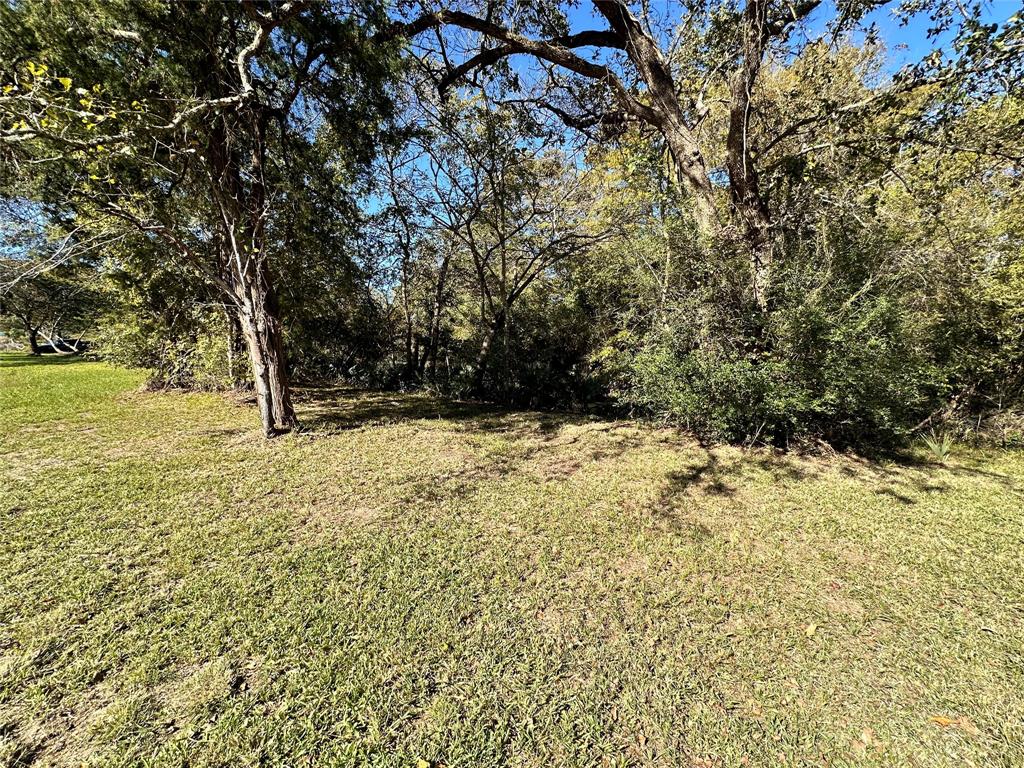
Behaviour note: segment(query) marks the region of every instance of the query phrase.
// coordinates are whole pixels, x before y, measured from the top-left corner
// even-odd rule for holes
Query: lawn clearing
[[[140,393],[141,375],[92,362],[0,356],[0,765],[279,765],[496,766],[1024,765],[1024,453],[955,449],[949,465],[871,463],[850,458],[813,459],[701,446],[672,431],[578,417],[488,410],[409,396],[323,388],[300,391],[300,414],[310,432],[264,442],[253,409],[212,394]]]

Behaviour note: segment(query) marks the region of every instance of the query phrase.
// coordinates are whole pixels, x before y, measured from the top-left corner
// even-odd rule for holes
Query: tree
[[[459,29],[478,34],[480,42],[461,46],[439,34],[438,46],[426,49],[439,66],[438,84],[443,90],[483,70],[493,70],[512,55],[528,55],[545,66],[546,83],[540,96],[535,89],[531,98],[563,119],[569,126],[583,129],[633,120],[655,129],[664,142],[675,169],[674,180],[692,201],[692,215],[704,237],[728,241],[736,231],[748,255],[752,299],[763,312],[769,303],[776,222],[761,182],[763,148],[750,140],[759,119],[758,85],[766,61],[789,59],[820,40],[840,40],[870,12],[888,4],[888,0],[841,0],[818,34],[811,31],[810,22],[824,7],[821,0],[753,0],[740,4],[727,0],[686,3],[677,29],[660,28],[649,12],[638,18],[624,0],[593,0],[595,15],[607,24],[602,28],[569,33],[566,12],[558,5],[538,4],[525,14],[519,6],[491,5],[484,17],[446,6],[399,25],[403,33],[414,37],[430,30]],[[951,62],[937,53],[863,102],[840,105],[821,104],[821,110],[781,127],[765,141],[772,144],[800,129],[826,122],[837,112],[857,115],[891,105],[899,96],[931,84],[954,85],[987,70],[1019,68],[1019,22],[1000,27],[981,24],[981,3],[970,6],[941,0],[908,4],[906,14],[931,10],[940,32],[955,24],[957,9],[963,14],[957,29],[958,56]],[[711,174],[721,160],[728,180],[729,214],[723,217]],[[707,131],[707,120],[714,110],[713,100],[725,104],[727,128],[717,134]],[[581,79],[594,83],[604,95],[593,108],[594,89],[579,85]],[[593,48],[605,56],[600,64],[577,52]],[[515,88],[520,73],[506,71],[505,81]],[[451,60],[460,50],[465,52],[460,61]],[[557,72],[570,74],[567,82]]]
[[[538,134],[528,114],[508,106],[492,106],[483,100],[431,105],[426,98],[421,104],[419,136],[413,139],[406,155],[391,157],[387,167],[387,185],[399,265],[398,280],[405,328],[404,337],[407,376],[434,365],[438,351],[443,303],[450,282],[473,288],[478,346],[471,362],[468,391],[478,397],[494,390],[485,386],[497,342],[505,333],[517,304],[536,282],[608,237],[611,231],[588,217],[595,200],[584,174],[552,143]],[[417,282],[432,282],[424,297],[423,331],[415,329]]]
[[[117,222],[164,242],[168,257],[182,262],[216,287],[237,318],[248,352],[264,431],[268,436],[297,426],[291,400],[280,313],[275,254],[294,246],[276,215],[286,188],[295,189],[290,162],[327,134],[346,136],[344,142],[334,142],[337,178],[349,182],[372,154],[375,138],[391,107],[385,89],[395,58],[394,46],[371,44],[367,35],[385,19],[373,5],[327,6],[299,2],[138,6],[110,6],[83,1],[73,6],[28,2],[3,11],[11,31],[3,37],[4,59],[18,64],[4,78],[2,142],[8,167],[40,173],[30,162],[56,165],[40,191],[51,205],[89,222],[90,227]]]
[[[0,263],[0,319],[12,322],[23,330],[31,353],[37,356],[41,351],[39,342],[40,336],[53,352],[78,353],[83,350],[82,342],[90,327],[97,319],[103,298],[96,286],[97,272],[90,264],[67,263],[25,277],[26,266],[24,259],[9,259]]]

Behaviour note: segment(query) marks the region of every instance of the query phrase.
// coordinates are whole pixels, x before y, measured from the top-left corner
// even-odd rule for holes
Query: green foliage
[[[924,444],[938,462],[944,464],[946,463],[950,455],[952,447],[952,438],[950,434],[945,431],[937,433],[933,430],[930,434],[922,436],[922,440]]]
[[[108,298],[100,288],[95,268],[91,264],[74,261],[51,267],[45,258],[36,258],[0,260],[0,329],[33,345],[58,345],[60,351],[70,351],[78,340],[90,334],[97,316],[103,311]]]
[[[235,351],[231,358],[229,328],[224,318],[206,313],[197,313],[189,318],[181,318],[174,328],[168,328],[157,320],[139,315],[125,315],[110,318],[100,326],[95,337],[95,353],[111,363],[128,368],[145,369],[150,375],[148,386],[156,388],[183,388],[201,390],[221,390],[235,387],[248,362]],[[187,322],[188,330],[184,335],[179,335]]]
[[[106,312],[99,318],[94,336],[94,353],[115,364],[147,371],[150,377],[149,386],[211,390],[231,388],[249,380],[249,370],[237,329],[233,327],[226,307],[203,294],[205,286],[188,273],[164,266],[143,240],[136,240],[129,243],[130,258],[122,260],[123,269],[109,269],[104,278],[111,301]]]
[[[586,311],[579,304],[579,297],[564,291],[573,289],[563,281],[549,280],[535,286],[523,295],[494,351],[494,362],[486,380],[487,389],[498,401],[534,408],[586,408],[601,404],[606,398],[600,379],[595,376],[588,359],[593,339]],[[475,343],[470,346],[470,352],[478,349]]]
[[[845,325],[801,308],[792,317],[778,316],[779,332],[774,346],[754,356],[728,349],[690,348],[668,333],[658,335],[631,357],[621,397],[624,403],[717,440],[763,440],[787,447],[792,439],[819,434],[837,445],[881,446],[897,444],[920,407],[919,370],[897,328],[871,330]],[[872,320],[887,314],[884,308],[877,309]],[[813,330],[802,324],[809,321],[818,323]]]
[[[511,66],[504,58],[438,96],[435,81],[465,46],[462,39],[441,60],[429,44],[392,37],[391,18],[414,14],[410,8],[379,3],[249,4],[25,0],[1,5],[0,198],[44,225],[43,255],[62,239],[97,256],[87,267],[104,283],[111,308],[78,312],[74,325],[98,324],[99,351],[121,364],[149,368],[160,385],[212,388],[242,384],[249,377],[237,324],[250,303],[279,321],[291,379],[338,379],[551,408],[614,408],[687,426],[710,439],[787,444],[810,438],[872,450],[901,445],[934,413],[963,426],[1020,404],[1024,396],[1024,199],[1022,190],[1020,18],[987,26],[975,4],[958,16],[947,0],[907,3],[901,12],[927,11],[955,44],[895,76],[883,40],[852,34],[870,4],[842,2],[828,21],[832,35],[785,50],[774,32],[764,51],[753,53],[735,2],[684,3],[680,19],[646,17],[657,45],[662,22],[675,47],[666,59],[699,155],[713,187],[706,198],[687,185],[665,127],[617,114],[625,97],[606,82]],[[489,7],[489,18],[524,35],[557,36],[572,31],[564,3]],[[757,57],[740,147],[729,145],[737,61]],[[768,2],[779,35],[799,39],[796,8]],[[590,141],[581,153],[565,124],[582,127]],[[627,80],[635,63],[628,55],[611,68]],[[757,172],[740,186],[734,178],[742,166]],[[644,115],[650,82],[633,109]]]

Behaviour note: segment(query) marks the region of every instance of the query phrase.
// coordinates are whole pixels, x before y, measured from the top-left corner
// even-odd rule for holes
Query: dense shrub
[[[864,300],[854,311],[832,311],[810,302],[772,312],[761,348],[750,352],[760,341],[752,337],[722,344],[725,333],[699,343],[675,326],[649,336],[635,352],[627,353],[627,364],[620,379],[620,400],[637,410],[686,426],[710,438],[729,440],[761,439],[783,445],[803,436],[821,436],[835,444],[882,447],[898,444],[938,401],[945,388],[946,372],[929,360],[912,324],[895,302],[885,296]]]
[[[228,389],[247,379],[247,357],[229,349],[229,329],[225,317],[201,313],[194,317],[186,332],[172,334],[161,323],[128,315],[110,318],[99,326],[95,353],[117,365],[150,371],[150,386],[213,390]],[[178,332],[184,323],[178,320]]]
[[[542,283],[524,295],[492,352],[492,358],[485,384],[491,397],[506,403],[533,408],[582,408],[596,405],[606,398],[603,382],[596,376],[588,359],[594,340],[585,308],[580,306],[579,297],[572,292],[566,293],[564,284]],[[458,387],[465,390],[468,386],[474,360],[468,357],[459,368],[465,373]],[[475,343],[466,346],[467,355],[475,355],[479,345]]]

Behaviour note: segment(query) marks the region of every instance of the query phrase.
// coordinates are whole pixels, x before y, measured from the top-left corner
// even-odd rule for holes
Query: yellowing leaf
[[[28,61],[27,64],[29,71],[34,77],[39,77],[45,74],[49,68],[44,64],[38,64],[32,61]]]
[[[65,91],[69,91],[71,87],[72,83],[71,78],[65,77],[58,77],[57,80],[63,87]]]
[[[980,735],[980,731],[967,717],[951,718],[944,716],[930,716],[929,721],[941,727],[957,727],[970,735],[975,736]]]

